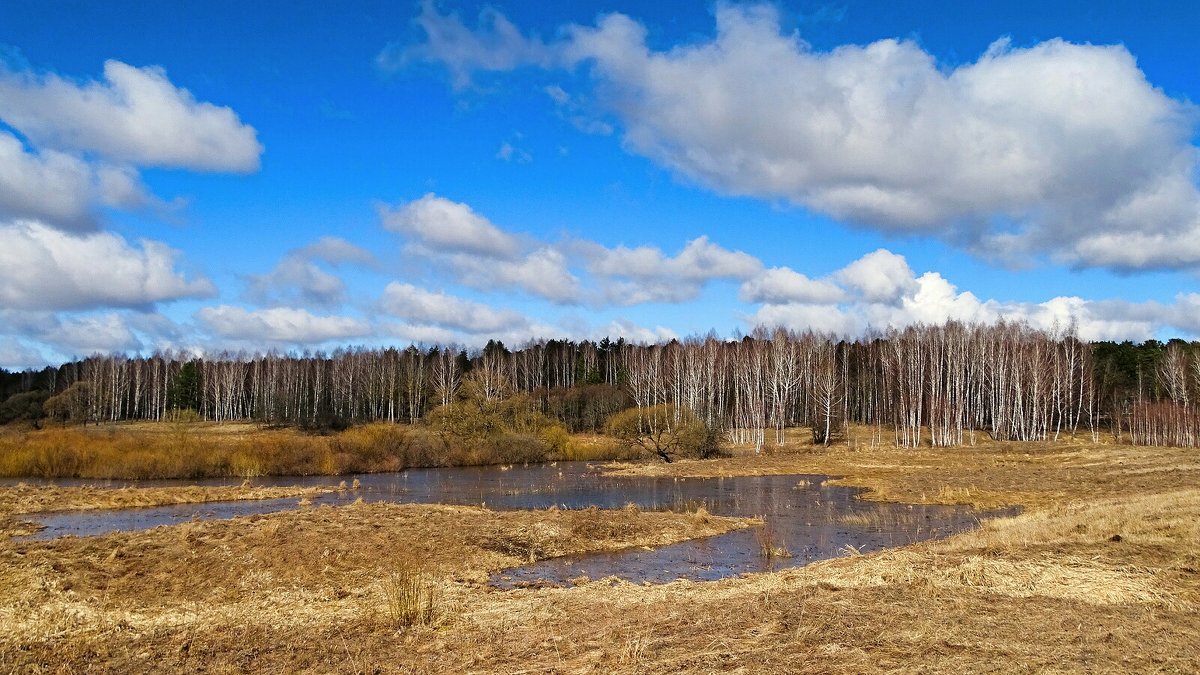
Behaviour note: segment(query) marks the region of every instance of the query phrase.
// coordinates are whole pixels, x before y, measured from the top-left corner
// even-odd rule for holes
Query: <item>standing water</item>
[[[764,525],[654,549],[638,549],[550,559],[499,573],[492,581],[496,586],[561,585],[582,577],[596,579],[614,576],[632,581],[663,582],[681,578],[711,580],[751,572],[787,568],[852,552],[864,552],[945,536],[977,526],[981,516],[1008,515],[1013,511],[980,514],[966,507],[863,502],[855,497],[862,490],[828,485],[824,476],[764,476],[694,479],[610,476],[580,461],[522,467],[471,467],[411,470],[399,473],[359,475],[360,489],[329,493],[313,498],[313,505],[348,503],[360,497],[367,501],[477,505],[499,510],[561,508],[620,508],[632,504],[643,510],[691,510],[701,507],[718,516],[762,517]],[[113,510],[52,513],[30,517],[45,527],[30,539],[50,539],[65,535],[86,536],[121,530],[135,530],[193,520],[225,518],[295,509],[297,498]],[[335,487],[342,477],[283,478],[259,479],[257,485]],[[230,481],[159,481],[136,483],[141,486],[228,485]]]

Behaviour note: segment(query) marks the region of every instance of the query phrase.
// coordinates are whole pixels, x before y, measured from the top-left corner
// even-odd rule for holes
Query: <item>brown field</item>
[[[861,556],[848,556],[792,570],[709,583],[679,582],[651,587],[596,579],[573,588],[498,591],[483,584],[489,572],[527,560],[592,549],[663,543],[746,524],[697,514],[584,511],[494,512],[466,507],[355,505],[48,543],[0,542],[0,672],[361,672],[651,673],[666,672],[1199,672],[1200,662],[1200,457],[1195,450],[1134,447],[1069,440],[1040,444],[994,444],[948,450],[898,449],[852,439],[834,448],[784,447],[765,456],[620,467],[620,471],[697,476],[766,473],[829,473],[867,489],[864,498],[939,503],[1022,504],[1026,513],[949,539]]]
[[[162,488],[131,487],[111,488],[92,486],[65,487],[33,485],[21,483],[11,487],[0,487],[0,538],[28,534],[37,530],[38,526],[22,519],[23,515],[40,512],[123,508],[245,500],[259,500],[292,497],[310,498],[334,488],[269,487],[255,486],[247,482],[240,486],[223,487],[193,486]]]
[[[295,428],[272,428],[244,422],[181,421],[119,422],[85,426],[51,426],[41,429],[0,427],[0,477],[73,478],[131,480],[222,477],[251,478],[269,475],[334,475],[397,471],[413,467],[507,464],[537,461],[630,459],[630,452],[608,438],[592,435],[571,436],[558,426],[528,433],[504,432],[489,438],[465,437],[427,426],[379,422],[328,433],[308,432]]]

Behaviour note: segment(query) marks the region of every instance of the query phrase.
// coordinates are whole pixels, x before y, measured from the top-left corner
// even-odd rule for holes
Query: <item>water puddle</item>
[[[475,505],[500,510],[560,508],[621,508],[632,503],[642,510],[691,510],[702,506],[714,515],[762,517],[765,525],[650,550],[639,549],[551,559],[503,571],[493,577],[492,584],[502,588],[535,585],[566,585],[581,578],[598,579],[614,576],[636,582],[665,582],[680,578],[711,580],[752,572],[781,569],[857,551],[865,552],[948,535],[976,527],[980,518],[1016,513],[1012,510],[980,514],[966,507],[872,503],[857,500],[858,489],[828,485],[824,476],[765,476],[699,479],[622,477],[606,475],[584,462],[533,466],[426,469],[356,476],[361,487],[313,497],[312,506],[344,504],[354,500]],[[299,498],[258,501],[224,502],[102,511],[55,512],[28,516],[46,528],[24,539],[43,540],[69,535],[86,536],[201,520],[270,513],[299,507]],[[343,477],[282,477],[257,480],[256,485],[336,487]],[[238,481],[165,481],[108,484],[113,487],[125,486],[230,485]]]

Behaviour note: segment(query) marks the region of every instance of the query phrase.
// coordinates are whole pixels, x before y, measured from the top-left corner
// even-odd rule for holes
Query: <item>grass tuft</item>
[[[400,564],[395,571],[382,580],[382,590],[384,598],[384,608],[389,622],[394,628],[399,629],[433,625],[439,615],[441,600],[439,589],[431,579],[419,569],[408,564]]]

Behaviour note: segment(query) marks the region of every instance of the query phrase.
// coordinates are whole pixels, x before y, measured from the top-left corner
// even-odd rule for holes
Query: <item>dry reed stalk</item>
[[[438,588],[427,575],[417,568],[407,564],[400,564],[397,569],[382,580],[381,585],[385,609],[390,624],[398,629],[433,625],[438,618],[440,607],[440,593]]]

